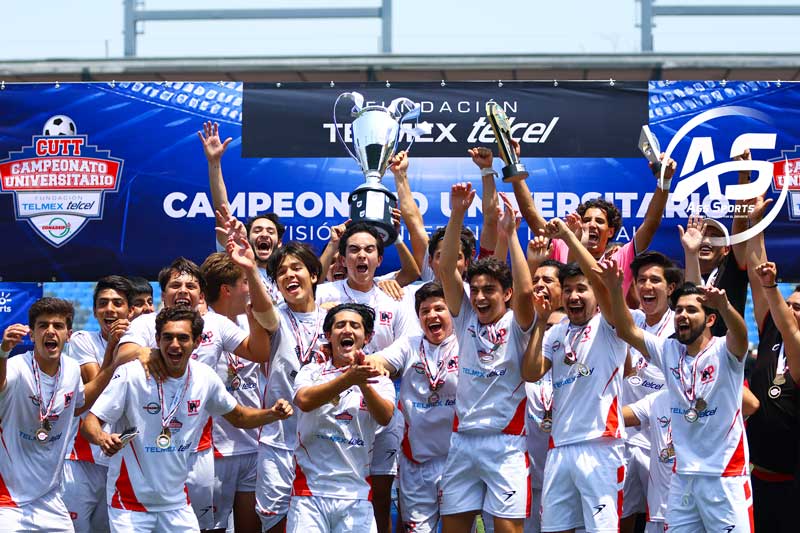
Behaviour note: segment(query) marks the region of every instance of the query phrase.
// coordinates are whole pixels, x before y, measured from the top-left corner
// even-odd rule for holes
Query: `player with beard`
[[[148,377],[142,365],[135,361],[120,367],[115,375],[111,385],[89,414],[82,429],[84,436],[110,456],[122,451],[111,460],[107,486],[107,497],[111,527],[113,532],[198,531],[198,522],[189,505],[186,485],[193,462],[193,452],[210,416],[223,416],[232,426],[240,428],[255,428],[290,416],[293,410],[286,400],[279,400],[269,409],[256,409],[239,405],[212,368],[190,358],[203,340],[204,320],[198,312],[185,306],[170,306],[158,313],[155,323],[158,348],[154,356],[162,362],[168,377],[161,382]],[[117,428],[133,428],[138,432],[128,446],[124,446],[119,433],[110,434],[102,429],[103,423],[115,424]]]
[[[367,223],[351,223],[339,239],[339,254],[343,257],[347,271],[347,279],[318,286],[316,292],[316,302],[321,306],[350,302],[368,305],[376,312],[375,332],[365,347],[365,352],[370,354],[385,348],[397,340],[418,330],[418,325],[412,318],[408,308],[401,302],[394,300],[378,288],[375,281],[375,272],[383,258],[384,244],[376,229]],[[371,467],[373,502],[379,533],[391,532],[391,487],[397,472],[397,454],[400,448],[403,423],[402,416],[398,412],[389,427],[378,431]]]
[[[370,307],[355,303],[345,303],[334,307],[326,315],[323,326],[330,356],[326,361],[308,363],[298,372],[294,385],[294,402],[299,408],[295,454],[296,472],[286,531],[292,533],[311,531],[322,533],[375,532],[377,528],[370,500],[372,493],[369,470],[376,429],[391,422],[394,409],[395,392],[392,382],[382,375],[382,370],[372,363],[364,361],[363,348],[372,336],[375,314]]]
[[[254,252],[261,277],[273,301],[279,302],[281,297],[273,280],[266,274],[266,264],[271,254],[282,245],[282,239],[285,232],[285,226],[281,222],[279,216],[274,213],[267,213],[251,217],[244,226],[251,246]],[[224,218],[217,217],[217,230],[223,229],[224,220],[230,216],[231,212],[226,188],[221,169],[221,159],[233,139],[229,137],[223,142],[219,135],[219,123],[207,121],[203,125],[203,131],[197,132],[202,144],[208,164],[209,183],[214,211],[224,214]],[[217,231],[218,250],[225,248],[227,239],[224,232]]]
[[[634,277],[634,286],[641,308],[632,312],[636,326],[661,338],[666,338],[674,333],[674,314],[669,306],[669,299],[673,291],[683,283],[681,270],[668,258],[659,252],[649,251],[637,255],[630,266]],[[626,472],[621,529],[625,533],[633,532],[637,515],[646,512],[650,456],[650,440],[647,432],[632,427],[626,429],[625,453],[626,457]],[[630,350],[630,358],[632,367],[623,384],[622,405],[632,404],[651,394],[663,389],[665,381],[663,373],[654,365],[649,365],[646,358],[634,349]]]
[[[129,304],[133,298],[133,287],[128,280],[120,276],[109,276],[99,279],[95,286],[93,296],[93,313],[100,327],[99,331],[75,331],[70,338],[68,355],[80,365],[82,382],[87,383],[94,379],[103,368],[111,364],[118,341],[127,329],[133,311]],[[62,483],[62,495],[77,533],[109,531],[107,508],[104,489],[108,470],[108,459],[97,446],[91,446],[78,431],[86,415],[82,415],[75,432],[72,448],[64,464],[64,477]]]
[[[739,530],[752,531],[752,497],[748,472],[748,453],[741,407],[745,358],[748,350],[747,331],[744,321],[726,298],[724,291],[716,287],[698,287],[688,282],[673,292],[671,302],[675,315],[675,336],[666,339],[658,337],[636,326],[629,311],[623,303],[621,275],[613,261],[602,263],[598,268],[603,284],[609,288],[612,303],[611,310],[618,335],[663,371],[667,379],[672,417],[671,426],[676,462],[670,488],[665,528],[672,532]],[[725,320],[729,330],[725,337],[714,337],[711,330],[717,317],[712,308]]]
[[[443,474],[441,511],[444,533],[468,531],[476,514],[482,510],[494,516],[494,530],[500,533],[521,532],[523,520],[530,513],[530,483],[524,435],[526,398],[521,371],[534,320],[531,277],[517,236],[515,216],[509,200],[503,196],[503,212],[498,217],[498,234],[507,241],[511,256],[511,268],[492,257],[472,262],[466,271],[470,289],[469,298],[465,298],[462,279],[457,269],[458,242],[465,215],[475,196],[471,183],[458,183],[451,187],[451,216],[445,233],[440,270],[447,307],[454,318],[453,325],[460,349],[456,412],[450,448]]]
[[[105,351],[102,369],[83,386],[79,364],[63,352],[65,343],[70,339],[74,310],[71,303],[61,299],[46,297],[36,301],[28,311],[29,325],[13,324],[5,329],[0,346],[0,433],[3,445],[0,449],[0,532],[34,531],[74,531],[70,515],[62,499],[60,488],[65,457],[73,444],[72,432],[77,424],[75,417],[88,410],[113,375],[116,365],[112,351]],[[34,350],[8,359],[9,353],[27,335],[31,335]],[[121,326],[110,325],[112,336]]]
[[[619,526],[625,470],[621,406],[622,378],[627,352],[625,344],[616,337],[613,322],[609,318],[609,294],[597,280],[595,259],[561,219],[552,219],[547,226],[549,237],[562,239],[580,263],[564,265],[559,274],[564,310],[568,319],[552,327],[546,334],[540,345],[533,348],[533,379],[539,379],[550,370],[553,388],[550,448],[545,466],[542,494],[542,531],[569,531],[582,526],[589,531],[616,530]]]
[[[428,282],[420,287],[415,296],[415,306],[422,333],[406,337],[369,357],[392,375],[398,375],[402,378],[397,405],[406,421],[398,472],[400,509],[404,530],[424,533],[437,532],[440,522],[439,497],[442,474],[449,447],[454,416],[459,354],[458,343],[453,333],[452,320],[445,301],[442,286],[437,282]]]
[[[203,316],[204,328],[201,342],[192,357],[214,369],[227,352],[239,358],[257,362],[265,362],[268,358],[269,335],[254,317],[248,316],[249,334],[225,316],[210,311]],[[188,484],[190,499],[195,510],[202,529],[214,529],[213,505],[214,463],[212,445],[212,421],[209,417],[198,447]],[[204,297],[205,281],[198,265],[184,258],[179,258],[159,273],[159,281],[162,291],[162,301],[164,308],[181,305],[197,309]],[[157,347],[155,332],[155,314],[144,314],[133,321],[119,343],[117,356],[124,362],[138,356],[158,377],[164,376],[165,372],[159,358],[151,358],[151,349]],[[250,289],[254,312],[263,311],[269,298],[263,283],[253,283]]]

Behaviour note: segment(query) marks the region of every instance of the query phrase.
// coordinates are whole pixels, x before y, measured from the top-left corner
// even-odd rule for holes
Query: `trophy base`
[[[529,174],[524,165],[520,163],[513,163],[502,168],[502,175],[503,173],[502,182],[516,182],[524,180],[529,176]]]
[[[380,183],[364,183],[354,190],[349,197],[351,223],[362,222],[370,224],[378,231],[385,245],[393,244],[398,236],[392,217],[392,211],[397,205],[397,199],[395,195]]]

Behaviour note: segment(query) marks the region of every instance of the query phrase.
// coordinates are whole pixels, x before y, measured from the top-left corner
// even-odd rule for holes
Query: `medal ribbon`
[[[36,386],[39,402],[39,418],[41,423],[48,419],[53,409],[57,392],[60,388],[63,366],[60,361],[50,400],[45,411],[42,410],[45,404],[43,398],[39,368],[34,355],[32,358],[32,366],[34,381]]]
[[[684,376],[683,370],[685,358],[689,352],[684,348],[681,349],[679,361],[679,377],[683,394],[691,406],[692,406],[696,396],[696,392],[695,388],[696,384],[696,371],[700,358],[713,346],[716,341],[717,337],[712,337],[711,341],[708,344],[700,353],[698,353],[691,365],[691,380],[690,387],[687,387],[686,382],[687,380]]]
[[[320,318],[319,307],[316,308],[314,333],[306,348],[303,345],[303,336],[301,333],[298,321],[293,312],[287,307],[290,323],[299,352],[298,357],[302,365],[309,363],[314,352],[314,348],[319,337],[321,323]],[[307,337],[309,332],[305,331]]]
[[[776,367],[776,376],[785,374],[789,369],[787,363],[787,359],[785,355],[784,349],[784,345],[785,344],[781,343],[779,354]]]
[[[430,369],[426,355],[424,346],[425,340],[423,336],[420,341],[419,355],[422,362],[424,371],[430,385],[430,390],[434,390],[441,386],[444,382],[447,371],[447,365],[445,361],[449,360],[452,354],[455,338],[452,334],[440,344],[434,352],[436,355],[436,365],[437,371],[435,377]],[[445,350],[445,357],[441,357],[442,350]]]
[[[570,333],[575,330],[569,326],[568,326],[566,334],[565,351],[565,357],[574,363],[578,362],[577,355],[577,349],[586,331],[590,326],[588,324],[581,327],[576,333],[570,339]]]
[[[488,339],[484,338],[481,334],[482,328],[475,317],[474,324],[476,334],[472,339],[477,353],[480,353],[482,347],[488,349],[488,353],[493,355],[502,344],[496,331],[496,324],[489,324],[485,326],[484,325]]]
[[[549,394],[546,393],[546,383],[543,379],[540,383],[540,388],[539,393],[542,404],[544,409],[545,415],[552,410],[553,400],[553,396],[552,385],[551,383]]]
[[[176,414],[189,386],[191,377],[191,367],[187,365],[186,377],[180,394],[174,396],[167,415],[165,419],[164,414],[166,412],[164,400],[164,395],[162,383],[157,381],[157,389],[161,410],[162,430],[168,428],[169,424]]]

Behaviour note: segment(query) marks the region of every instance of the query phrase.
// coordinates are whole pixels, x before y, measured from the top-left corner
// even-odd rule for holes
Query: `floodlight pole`
[[[652,30],[654,26],[653,19],[658,16],[746,16],[750,17],[757,16],[800,16],[800,6],[794,5],[657,5],[655,0],[639,0],[641,12],[641,52],[653,52],[653,39]]]
[[[382,32],[381,47],[384,54],[392,53],[392,0],[381,0],[381,6],[373,8],[284,8],[262,9],[223,9],[151,10],[139,8],[136,0],[124,0],[124,57],[135,57],[137,53],[137,22],[143,21],[228,20],[259,19],[320,19],[343,18],[380,18],[382,22]]]

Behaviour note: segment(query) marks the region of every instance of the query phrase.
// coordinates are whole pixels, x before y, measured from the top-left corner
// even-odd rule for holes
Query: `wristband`
[[[10,352],[11,351],[6,351],[1,348],[0,349],[0,359],[8,359]]]
[[[778,284],[776,283],[769,285],[762,285],[763,288],[774,288],[778,287]]]
[[[491,167],[483,167],[485,168],[481,168],[481,175],[482,177],[491,176],[497,176],[497,172]]]
[[[659,179],[658,182],[657,187],[662,190],[666,191],[670,191],[672,178],[668,179],[664,179],[664,180]]]
[[[396,246],[399,244],[404,244],[404,241],[403,232],[398,231],[397,237],[394,243],[392,243]]]

